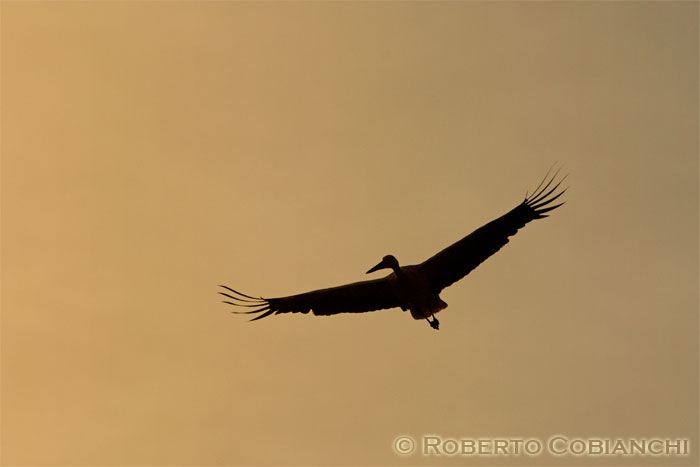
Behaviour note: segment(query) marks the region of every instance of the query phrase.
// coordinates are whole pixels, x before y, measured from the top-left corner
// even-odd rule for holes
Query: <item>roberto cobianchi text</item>
[[[397,454],[402,456],[419,454],[425,456],[538,456],[542,455],[559,456],[589,456],[594,457],[611,456],[687,456],[691,450],[689,440],[684,438],[677,439],[659,437],[645,438],[616,438],[592,437],[588,438],[554,435],[545,440],[537,438],[452,438],[436,435],[424,435],[415,438],[407,435],[401,435],[394,439],[393,448]]]

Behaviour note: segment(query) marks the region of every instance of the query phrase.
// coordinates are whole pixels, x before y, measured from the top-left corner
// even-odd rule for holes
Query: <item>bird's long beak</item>
[[[367,271],[367,274],[371,273],[378,270],[383,269],[388,267],[383,259],[382,261]]]

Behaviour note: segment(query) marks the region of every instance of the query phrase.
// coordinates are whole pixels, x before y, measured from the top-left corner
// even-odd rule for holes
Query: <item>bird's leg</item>
[[[439,330],[439,322],[435,316],[431,313],[432,319],[433,317],[432,321],[427,318],[428,317],[425,318],[429,323],[432,328],[436,330]]]

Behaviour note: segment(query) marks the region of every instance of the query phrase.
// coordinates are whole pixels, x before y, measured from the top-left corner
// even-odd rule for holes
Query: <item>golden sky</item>
[[[698,2],[328,2],[5,2],[1,3],[2,205],[2,403],[0,463],[11,465],[659,465],[659,458],[531,457],[486,458],[398,456],[391,446],[398,435],[462,438],[573,437],[690,439],[691,454],[661,460],[666,465],[698,465]],[[565,206],[522,230],[505,248],[441,295],[450,306],[440,314],[440,332],[396,309],[353,316],[276,316],[251,324],[220,302],[216,284],[225,283],[251,295],[282,296],[363,279],[365,271],[390,252],[404,265],[419,262],[518,204],[556,160],[569,175]]]

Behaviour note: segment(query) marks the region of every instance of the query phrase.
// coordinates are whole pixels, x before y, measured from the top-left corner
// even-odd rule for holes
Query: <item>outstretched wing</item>
[[[535,190],[533,195],[529,197],[509,212],[485,225],[435,255],[419,265],[421,269],[429,278],[433,290],[437,293],[446,287],[461,279],[492,255],[501,249],[517,231],[533,220],[548,217],[545,213],[551,211],[565,203],[550,205],[567,190],[556,191],[566,176],[549,189],[558,174],[558,170],[545,185],[549,172]]]
[[[237,313],[257,315],[251,321],[263,318],[273,314],[288,313],[307,313],[312,312],[316,315],[330,315],[342,313],[359,313],[391,308],[400,306],[398,300],[392,291],[387,275],[385,278],[354,283],[336,287],[318,290],[286,297],[274,298],[255,298],[239,292],[229,287],[221,285],[228,291],[219,293],[230,299],[223,302],[236,306],[253,308],[248,311],[233,311]]]

